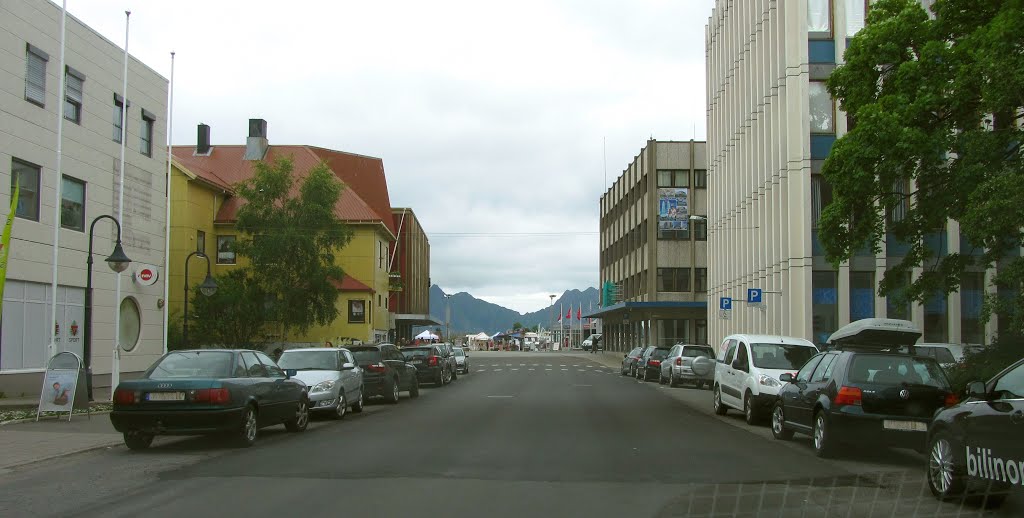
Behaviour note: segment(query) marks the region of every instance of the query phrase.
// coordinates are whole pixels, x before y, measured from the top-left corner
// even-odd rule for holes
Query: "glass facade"
[[[875,315],[875,293],[874,272],[850,272],[850,318],[851,322],[867,318],[873,318]]]
[[[836,271],[813,271],[812,276],[812,323],[813,341],[817,344],[825,344],[828,338],[838,327],[838,277]]]
[[[984,340],[984,330],[980,318],[984,295],[984,272],[969,272],[964,275],[960,286],[961,306],[961,343],[982,344]]]

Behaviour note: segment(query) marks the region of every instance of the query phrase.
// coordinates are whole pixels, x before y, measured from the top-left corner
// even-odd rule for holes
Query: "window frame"
[[[834,32],[835,27],[834,6],[832,0],[807,0],[807,14],[806,27],[809,38],[819,38],[830,37]],[[812,2],[823,2],[827,8],[828,26],[827,31],[816,30],[812,30],[811,26],[810,9]]]
[[[232,265],[237,264],[237,255],[233,248],[235,241],[236,243],[237,236],[233,234],[227,235],[222,235],[218,234],[216,237],[216,254],[215,263],[219,265]],[[225,242],[230,239],[231,245],[231,249],[227,252],[230,252],[231,256],[230,262],[221,259],[221,254],[222,242]]]
[[[85,233],[87,192],[87,185],[85,181],[66,175],[62,175],[61,198],[61,209],[60,224],[61,228]],[[63,184],[65,182],[75,183],[81,185],[82,200],[81,201],[81,218],[79,226],[71,226],[65,223],[64,212],[64,203],[70,200],[66,197],[68,191]]]
[[[206,233],[202,230],[197,229],[196,238],[196,251],[205,256],[206,254],[205,249]]]
[[[704,267],[702,268],[694,268],[694,274],[693,291],[697,293],[706,293],[708,290],[708,279],[707,272],[708,268]],[[699,278],[703,280],[703,282],[698,282]],[[699,275],[702,271],[703,275]]]
[[[363,324],[367,323],[367,316],[366,306],[367,308],[366,300],[362,299],[348,299],[348,323],[353,324]],[[357,318],[355,310],[358,305],[362,306],[361,312],[362,316]]]
[[[836,103],[834,98],[832,98],[827,89],[827,85],[826,81],[810,80],[808,83],[808,98],[810,134],[832,135],[836,134]],[[828,99],[830,106],[828,121],[828,128],[823,129],[816,126],[812,117],[814,104],[813,101],[816,93],[822,93],[815,90],[820,86],[821,90]]]
[[[122,140],[122,133],[127,134],[124,125],[126,121],[125,114],[127,104],[121,96],[115,93],[114,98],[113,128],[114,132],[112,136],[113,141],[120,144]]]
[[[65,72],[64,76],[65,84],[65,94],[63,115],[64,119],[80,125],[83,108],[85,75],[69,66],[65,66]],[[72,80],[77,81],[77,98],[73,95]],[[73,116],[68,116],[69,105],[73,112]]]
[[[707,189],[707,169],[694,169],[693,172],[693,189]]]
[[[153,153],[153,147],[154,125],[157,116],[142,108],[141,113],[140,142],[140,153],[148,157],[152,157]]]
[[[26,43],[26,53],[25,84],[24,99],[29,102],[45,109],[46,89],[46,70],[50,55],[30,43]],[[42,69],[41,84],[36,84],[32,79],[32,57],[39,59],[42,65]],[[30,85],[35,88],[41,90],[41,99],[36,99],[30,95]]]
[[[34,169],[35,175],[34,189],[29,189],[29,192],[34,192],[34,217],[27,216],[19,213],[24,199],[19,194],[19,205],[15,209],[15,217],[32,221],[40,221],[40,196],[39,192],[41,187],[42,167],[33,163],[18,158],[12,157],[11,166],[11,176],[10,195],[13,196],[16,178],[22,176],[16,173],[15,168],[15,164],[28,169]],[[25,184],[21,184],[21,193],[25,192]]]
[[[707,241],[707,220],[705,215],[690,221],[693,227],[693,236],[695,241]]]

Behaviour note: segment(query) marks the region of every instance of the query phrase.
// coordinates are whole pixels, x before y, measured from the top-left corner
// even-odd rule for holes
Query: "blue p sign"
[[[720,309],[725,310],[731,310],[732,301],[732,297],[721,297],[720,300]]]
[[[762,303],[762,293],[763,293],[761,289],[753,288],[755,289],[748,289],[747,294],[747,303]]]

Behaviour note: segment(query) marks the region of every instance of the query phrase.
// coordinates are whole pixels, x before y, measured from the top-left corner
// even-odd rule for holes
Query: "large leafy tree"
[[[851,41],[844,61],[829,78],[828,89],[855,123],[852,129],[835,143],[822,171],[833,189],[833,202],[822,212],[821,237],[829,260],[836,265],[867,244],[878,251],[887,231],[910,247],[900,265],[887,271],[879,289],[883,295],[891,293],[914,267],[923,267],[924,273],[904,292],[906,299],[923,301],[934,294],[956,291],[967,267],[1000,265],[994,283],[1016,294],[1009,299],[987,298],[986,309],[1010,320],[1014,332],[1024,331],[1024,289],[1024,261],[1018,255],[1024,239],[1024,159],[1021,146],[1024,115],[1024,0],[936,0],[932,19],[917,0],[880,0],[872,4],[867,25]],[[980,253],[937,255],[925,238],[943,230],[948,218],[959,221],[963,235]],[[914,189],[899,189],[898,185],[914,185]],[[886,217],[899,212],[902,217]]]
[[[198,286],[193,289],[192,304],[192,314],[189,321],[190,339],[193,343],[224,345],[247,348],[259,348],[265,341],[266,326],[268,319],[267,295],[249,274],[248,269],[240,268],[216,277],[218,288],[215,294],[208,296],[201,295]]]
[[[254,177],[237,185],[237,194],[247,201],[238,211],[236,227],[243,235],[236,242],[235,249],[238,254],[249,259],[248,276],[269,299],[266,318],[280,325],[285,335],[293,331],[304,332],[315,324],[325,325],[336,319],[338,291],[330,280],[341,280],[344,271],[335,264],[335,254],[351,240],[351,231],[334,212],[343,187],[324,162],[310,169],[300,183],[296,181],[291,157],[283,157],[270,162],[255,162]]]

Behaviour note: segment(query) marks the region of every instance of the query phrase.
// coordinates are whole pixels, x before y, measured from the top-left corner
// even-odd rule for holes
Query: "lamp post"
[[[94,229],[97,222],[102,219],[109,219],[114,223],[117,234],[115,246],[111,254],[105,260],[112,271],[119,274],[127,269],[131,261],[123,251],[121,240],[121,229],[119,221],[110,215],[99,215],[90,224],[87,260],[87,272],[85,302],[85,322],[83,351],[88,399],[93,401],[91,361],[92,311],[92,282],[93,248]],[[120,301],[115,301],[115,311],[120,311]],[[115,329],[115,344],[118,340],[119,329]]]
[[[187,348],[188,344],[188,321],[189,277],[188,271],[190,259],[194,256],[198,256],[206,259],[207,272],[206,277],[199,287],[201,294],[207,297],[214,295],[218,288],[217,284],[210,274],[211,268],[209,257],[204,253],[197,251],[193,251],[186,257],[185,264],[185,276],[184,289],[185,293],[184,306],[183,333],[183,346]]]
[[[445,341],[450,343],[450,322],[451,318],[450,303],[451,294],[444,294],[446,301],[446,314],[445,331],[446,337]]]
[[[549,336],[553,342],[554,337],[553,330],[554,319],[553,316],[553,302],[556,296],[556,295],[552,294],[548,296],[550,300],[549,317]]]

